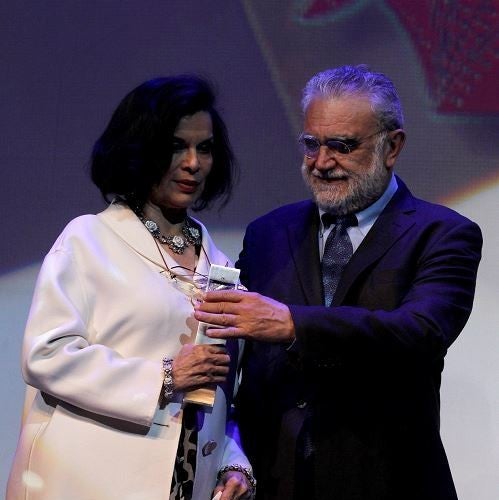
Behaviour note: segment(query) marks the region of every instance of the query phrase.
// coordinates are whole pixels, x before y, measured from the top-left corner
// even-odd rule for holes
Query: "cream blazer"
[[[162,357],[175,357],[183,344],[193,342],[197,329],[190,298],[164,275],[164,265],[154,240],[132,211],[121,204],[112,204],[99,215],[84,215],[70,222],[45,258],[38,279],[26,329],[22,355],[22,370],[26,383],[37,390],[24,421],[7,489],[7,500],[27,499],[62,500],[145,500],[168,499],[182,418],[181,394],[163,408],[159,408],[158,400],[162,385]],[[234,430],[226,431],[227,393],[217,386],[215,407],[202,413],[203,421],[198,437],[197,468],[194,489],[194,500],[211,499],[218,469],[223,465],[237,463],[250,466],[238,445]],[[208,258],[202,252],[196,270],[207,276],[210,263],[226,265],[228,258],[216,247],[202,224],[202,245]],[[170,268],[177,264],[165,251],[162,255]]]

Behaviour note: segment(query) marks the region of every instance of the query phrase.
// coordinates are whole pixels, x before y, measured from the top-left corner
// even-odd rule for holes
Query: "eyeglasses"
[[[180,266],[174,266],[174,268],[161,270],[160,273],[167,278],[176,289],[188,297],[193,305],[196,302],[202,300],[203,294],[206,288],[208,281],[208,277],[204,275]],[[174,269],[182,269],[182,272],[173,272]]]
[[[209,277],[196,271],[180,265],[169,267],[164,257],[157,239],[154,239],[157,248],[164,265],[159,273],[172,283],[175,288],[183,293],[190,299],[192,304],[203,299],[203,292],[207,290],[214,290],[235,289],[247,290],[244,286],[239,284],[235,287],[227,283],[211,282]],[[211,265],[210,259],[203,246],[200,247],[205,256],[209,266]],[[225,264],[226,268],[229,264],[228,261]]]
[[[384,131],[383,129],[378,131],[361,139],[346,139],[342,140],[334,138],[329,138],[322,142],[316,136],[305,134],[301,134],[298,139],[298,141],[302,149],[303,155],[308,158],[316,158],[318,157],[321,145],[327,146],[328,150],[336,154],[347,155],[356,149],[364,142],[368,139]]]
[[[238,289],[245,290],[245,287],[239,284],[235,286],[231,284],[223,283],[215,281],[209,281],[209,277],[196,271],[190,269],[180,265],[165,269],[159,272],[171,280],[172,284],[180,291],[190,298],[192,302],[202,300],[204,291],[209,290],[223,290]],[[229,265],[227,261],[226,266]]]
[[[197,288],[202,289],[206,288],[208,281],[208,276],[200,273],[196,271],[180,265],[178,265],[170,268],[173,277],[178,279],[193,283]]]

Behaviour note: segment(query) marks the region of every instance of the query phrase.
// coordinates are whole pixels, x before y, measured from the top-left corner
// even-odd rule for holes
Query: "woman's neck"
[[[180,234],[182,227],[187,216],[187,211],[184,209],[171,209],[162,208],[147,201],[142,210],[143,214],[146,219],[151,219],[158,224],[161,232],[165,234]]]

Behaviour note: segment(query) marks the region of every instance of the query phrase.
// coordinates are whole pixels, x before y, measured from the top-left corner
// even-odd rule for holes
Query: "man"
[[[241,337],[247,339],[239,401],[242,440],[258,479],[258,498],[286,500],[444,500],[457,498],[439,431],[439,391],[445,353],[465,325],[471,311],[482,241],[479,226],[449,209],[416,199],[393,171],[405,139],[400,101],[391,80],[362,66],[346,66],[319,73],[308,82],[303,95],[304,126],[300,142],[304,150],[303,177],[314,199],[282,207],[249,224],[239,260],[242,281],[251,292],[209,292],[196,311],[197,319],[223,326],[208,331],[213,338]]]

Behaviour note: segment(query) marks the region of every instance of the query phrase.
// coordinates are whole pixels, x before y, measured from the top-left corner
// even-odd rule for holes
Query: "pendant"
[[[177,235],[173,236],[163,237],[161,241],[167,245],[173,252],[179,254],[183,254],[184,251],[188,244],[182,236]]]
[[[182,254],[189,245],[197,246],[201,245],[201,232],[195,227],[189,225],[187,218],[185,219],[181,230],[183,235],[165,236],[160,232],[159,227],[154,220],[146,219],[140,214],[138,214],[139,218],[147,229],[152,235],[155,238],[163,244],[166,244],[175,254]]]

